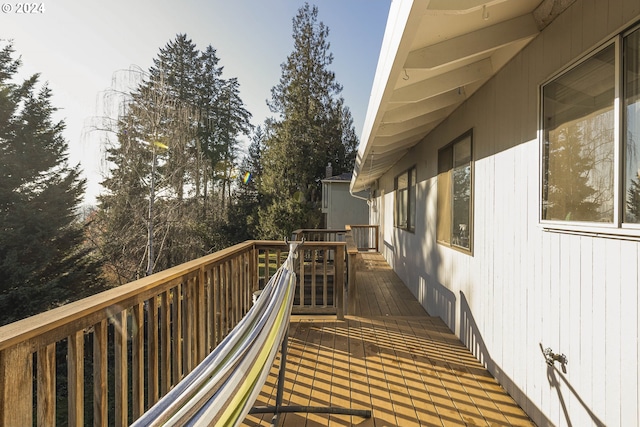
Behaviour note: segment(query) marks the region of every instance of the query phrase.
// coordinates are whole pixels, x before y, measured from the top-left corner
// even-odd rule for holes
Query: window
[[[541,221],[546,222],[557,222],[561,224],[596,225],[612,228],[632,227],[640,222],[640,29],[617,37],[579,63],[542,86],[542,192]]]
[[[323,183],[322,200],[323,200],[322,204],[322,208],[323,212],[327,211],[329,207],[329,184],[325,182]]]
[[[439,243],[471,251],[473,217],[472,216],[472,187],[473,183],[472,174],[472,133],[468,132],[449,145],[440,150],[438,154],[437,207],[437,239]]]
[[[415,211],[416,189],[416,168],[414,167],[395,177],[395,188],[396,192],[395,201],[395,226],[410,231],[415,231]]]

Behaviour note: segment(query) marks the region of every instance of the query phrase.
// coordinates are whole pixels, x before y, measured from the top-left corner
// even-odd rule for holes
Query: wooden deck
[[[440,319],[428,315],[380,255],[366,253],[358,274],[358,289],[357,314],[339,322],[333,317],[295,317],[291,322],[283,405],[333,406],[372,410],[372,417],[368,419],[355,416],[299,413],[281,414],[279,425],[284,426],[435,426],[530,426],[534,425],[520,408],[452,333]],[[256,405],[273,405],[277,386],[278,359],[257,401]],[[249,415],[243,424],[249,426],[269,426],[272,415]]]

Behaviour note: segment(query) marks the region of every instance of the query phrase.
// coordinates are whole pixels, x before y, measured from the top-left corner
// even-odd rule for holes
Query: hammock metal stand
[[[347,408],[330,406],[326,407],[287,405],[282,405],[284,387],[286,364],[286,360],[288,353],[288,341],[289,331],[287,327],[283,340],[281,348],[281,360],[278,377],[277,390],[275,406],[257,406],[252,408],[249,413],[252,414],[266,414],[270,413],[274,414],[271,423],[272,426],[277,426],[280,413],[310,413],[323,414],[346,415],[357,416],[365,418],[371,418],[372,414],[371,410],[362,410]]]

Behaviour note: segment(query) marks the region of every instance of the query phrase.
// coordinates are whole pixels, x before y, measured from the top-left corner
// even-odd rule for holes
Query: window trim
[[[417,203],[417,194],[414,195],[414,203],[412,204],[408,193],[412,187],[415,192],[417,192],[417,169],[415,164],[394,177],[394,207],[393,211],[394,219],[394,227],[408,232],[415,233],[415,220],[416,216],[415,207]],[[406,174],[407,178],[407,204],[406,208],[407,216],[407,225],[404,227],[398,224],[398,197],[399,193],[398,182],[398,178]],[[415,176],[415,182],[411,181],[412,172]],[[414,227],[409,227],[411,223]]]
[[[451,237],[449,242],[438,238],[438,221],[439,215],[438,208],[436,208],[436,243],[445,247],[473,256],[474,250],[474,242],[475,228],[474,224],[475,198],[475,154],[473,129],[469,129],[449,143],[439,149],[437,158],[438,164],[440,160],[440,156],[443,151],[453,147],[457,144],[468,138],[470,142],[470,171],[471,177],[469,207],[469,248],[454,244]],[[451,191],[450,209],[451,223],[453,223],[453,191]],[[438,166],[438,172],[436,176],[440,175]],[[451,186],[453,186],[453,180],[451,180]],[[450,235],[454,232],[450,229]],[[438,194],[437,199],[441,196]],[[456,167],[452,167],[452,170]]]
[[[538,201],[538,219],[539,225],[543,230],[571,234],[640,240],[640,224],[624,222],[624,205],[625,201],[624,192],[624,164],[626,116],[623,110],[624,82],[623,70],[624,38],[640,28],[640,23],[636,23],[625,30],[609,38],[563,67],[541,83],[538,87],[538,130],[539,158]],[[613,106],[614,126],[613,193],[613,219],[611,223],[580,221],[572,221],[550,220],[543,219],[543,199],[545,166],[544,161],[544,142],[545,138],[544,125],[544,87],[589,60],[610,46],[614,46],[615,58],[614,81],[614,102]]]

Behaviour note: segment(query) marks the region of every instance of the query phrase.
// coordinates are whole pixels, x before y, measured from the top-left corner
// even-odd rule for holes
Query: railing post
[[[350,226],[346,226],[347,231],[345,236],[347,264],[347,283],[346,296],[347,314],[354,315],[356,311],[356,283],[357,265],[358,245],[355,240],[357,234],[356,230],[360,230],[357,227],[353,228]]]
[[[337,320],[344,320],[344,288],[345,266],[345,246],[341,244],[336,246],[335,267],[335,294]]]
[[[347,251],[347,258],[348,259],[347,266],[348,275],[347,296],[347,314],[352,315],[356,315],[356,300],[357,286],[356,282],[357,266],[357,251]]]
[[[32,413],[33,391],[32,375],[33,369],[33,360],[31,352],[27,345],[19,345],[0,351],[0,426],[4,427],[19,426],[31,426],[33,423]]]

